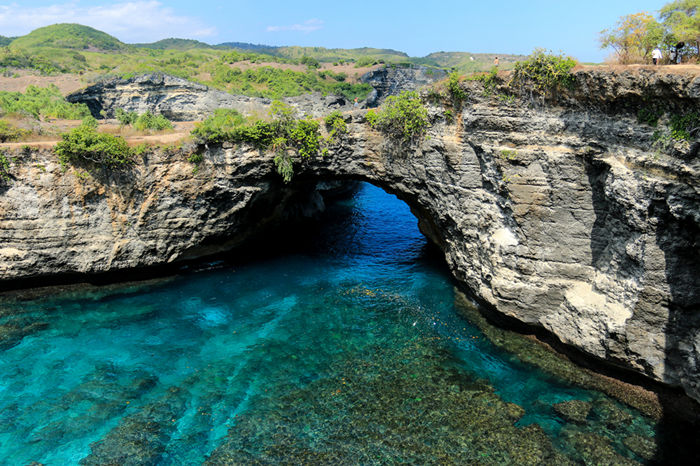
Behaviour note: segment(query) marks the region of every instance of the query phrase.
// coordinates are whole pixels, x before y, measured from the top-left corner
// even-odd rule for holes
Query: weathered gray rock
[[[683,387],[689,395],[700,401],[700,225],[700,159],[678,158],[652,150],[654,128],[637,123],[633,103],[620,100],[615,108],[631,108],[626,114],[604,105],[606,93],[597,93],[599,105],[575,100],[580,87],[560,96],[564,106],[534,106],[507,104],[498,99],[482,97],[476,88],[454,123],[446,124],[441,108],[431,108],[434,124],[420,146],[402,149],[365,125],[362,111],[353,114],[349,136],[326,157],[298,163],[294,181],[285,187],[274,172],[273,156],[247,147],[209,147],[196,175],[184,154],[148,153],[128,180],[82,180],[72,168],[63,174],[51,153],[34,153],[11,166],[16,179],[0,196],[0,281],[70,272],[91,273],[168,263],[225,250],[240,243],[258,227],[278,221],[293,198],[322,180],[361,179],[375,183],[406,201],[419,220],[422,231],[440,247],[454,276],[498,312],[548,330],[560,340],[590,355],[671,385]],[[699,105],[698,81],[679,76],[679,99]],[[635,81],[622,76],[619,86],[635,87]],[[645,81],[646,91],[653,99],[655,86]],[[659,93],[666,93],[667,85],[658,82]],[[610,74],[605,79],[615,81],[618,75]]]
[[[374,88],[372,92],[366,100],[365,105],[368,107],[375,107],[381,104],[386,97],[399,94],[403,91],[412,91],[440,80],[446,77],[446,71],[420,66],[412,66],[408,67],[394,66],[388,66],[368,73],[361,77],[361,81],[369,84]]]
[[[271,99],[234,95],[177,77],[157,73],[136,76],[128,79],[113,79],[97,83],[66,97],[68,101],[76,103],[85,103],[96,118],[114,118],[118,108],[128,112],[144,113],[148,111],[161,114],[173,121],[184,121],[201,120],[212,114],[218,108],[233,108],[246,115],[265,115],[271,103]],[[316,118],[337,109],[346,110],[350,108],[350,103],[342,96],[324,96],[317,93],[282,99],[296,109],[300,116],[308,114]]]

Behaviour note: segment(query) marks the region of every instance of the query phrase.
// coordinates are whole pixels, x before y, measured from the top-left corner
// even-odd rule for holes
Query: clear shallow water
[[[0,328],[6,329],[0,350],[0,463],[5,464],[78,464],[124,463],[128,457],[135,464],[174,464],[275,462],[372,463],[393,462],[464,462],[529,464],[577,461],[618,463],[648,459],[654,450],[654,425],[648,419],[601,394],[578,388],[536,369],[490,343],[477,328],[456,313],[454,287],[446,270],[430,251],[406,205],[372,185],[365,185],[352,199],[335,205],[299,244],[272,258],[187,273],[163,283],[102,293],[93,292],[8,305],[0,312]],[[583,415],[564,414],[568,408],[583,410]],[[580,404],[553,405],[574,400]]]

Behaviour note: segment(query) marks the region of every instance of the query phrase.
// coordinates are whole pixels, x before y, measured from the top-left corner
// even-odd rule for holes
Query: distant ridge
[[[172,38],[167,38],[151,43],[141,43],[131,44],[132,46],[140,48],[146,48],[160,50],[182,50],[180,51],[196,49],[210,49],[214,47],[209,44],[199,41],[190,39]]]
[[[106,33],[90,27],[77,24],[67,23],[63,23],[44,27],[35,30],[24,36],[19,37],[13,40],[10,45],[15,48],[51,47],[56,48],[78,50],[115,51],[125,50],[127,46],[116,38]]]
[[[126,44],[106,33],[85,25],[64,23],[39,28],[24,36],[13,38],[0,36],[0,46],[7,46],[23,56],[6,58],[4,66],[21,66],[38,67],[47,72],[85,69],[86,58],[79,52],[112,52],[135,53],[138,49],[167,50],[184,52],[193,50],[210,51],[214,54],[227,50],[232,50],[276,57],[273,61],[288,60],[299,62],[307,56],[320,62],[337,64],[352,63],[360,67],[378,64],[409,65],[422,65],[467,73],[489,70],[494,64],[497,55],[501,69],[512,69],[514,62],[524,59],[523,55],[458,52],[435,52],[423,57],[411,57],[404,52],[392,49],[364,47],[352,49],[292,46],[275,46],[233,41],[213,45],[193,39],[169,38],[150,43]],[[265,58],[256,57],[257,63],[264,63]]]

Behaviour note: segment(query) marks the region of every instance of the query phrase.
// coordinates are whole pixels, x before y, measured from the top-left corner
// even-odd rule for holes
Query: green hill
[[[197,49],[210,49],[215,47],[206,43],[195,40],[175,38],[168,38],[151,43],[145,43],[131,44],[134,46],[140,48],[144,48],[160,50],[179,50],[181,51]]]
[[[2,36],[0,34],[0,46],[8,46],[14,39],[15,38]]]
[[[305,56],[311,57],[323,62],[332,62],[340,60],[352,60],[356,61],[364,57],[369,57],[388,62],[405,61],[409,56],[403,52],[390,49],[365,48],[345,49],[330,49],[322,47],[312,47],[286,46],[288,47],[278,47],[275,53],[286,58],[299,59]]]
[[[528,57],[521,55],[497,54],[492,54],[461,52],[441,52],[432,53],[422,58],[412,58],[411,62],[418,64],[429,65],[449,69],[454,68],[465,73],[484,71],[488,70],[493,66],[495,57],[499,57],[499,67],[502,69],[511,69],[517,61],[523,60]]]
[[[26,35],[16,39],[10,44],[14,48],[21,48],[25,49],[45,47],[59,49],[85,50],[98,51],[121,51],[127,48],[126,45],[114,37],[110,35],[90,27],[77,24],[70,24],[64,23],[44,27],[37,29]]]

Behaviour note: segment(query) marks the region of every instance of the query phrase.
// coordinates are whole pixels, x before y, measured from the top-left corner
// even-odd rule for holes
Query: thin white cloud
[[[0,29],[2,35],[9,36],[24,35],[36,28],[58,23],[77,23],[89,26],[108,33],[125,42],[148,42],[170,37],[195,38],[203,38],[217,34],[215,27],[209,27],[196,18],[179,15],[159,1],[152,0],[140,1],[116,2],[108,5],[90,6],[78,0],[39,7],[24,7],[17,3],[6,5],[0,5]]]
[[[308,33],[318,30],[322,29],[324,22],[318,19],[310,19],[300,24],[295,24],[283,26],[269,26],[265,29],[269,32],[294,31]]]

